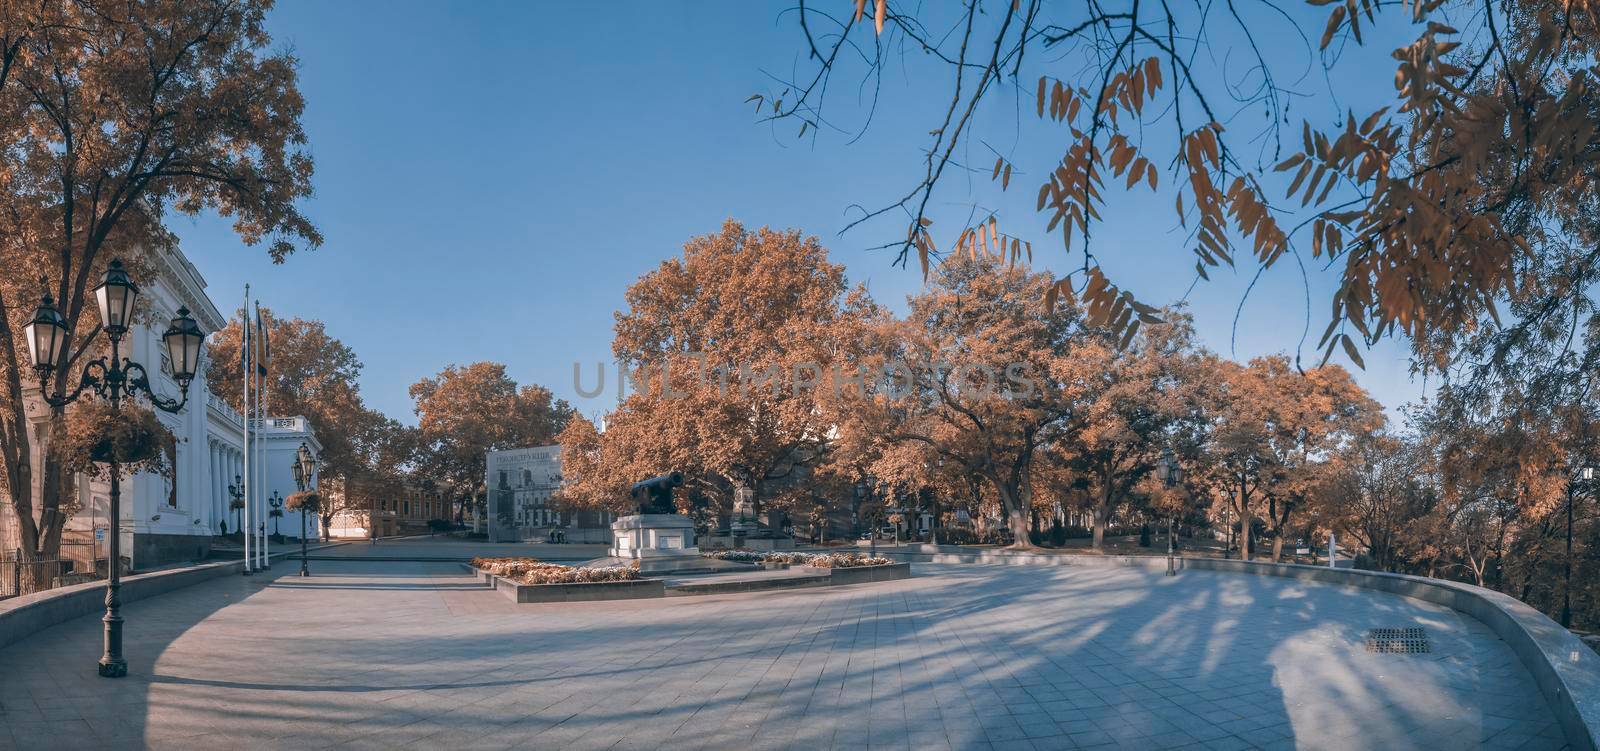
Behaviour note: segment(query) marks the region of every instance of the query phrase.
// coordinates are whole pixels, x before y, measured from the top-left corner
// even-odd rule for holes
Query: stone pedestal
[[[639,514],[620,518],[611,524],[613,541],[606,557],[586,562],[585,566],[637,565],[642,575],[702,573],[754,569],[752,565],[701,557],[696,542],[693,523],[687,516],[676,514]]]
[[[696,542],[693,522],[689,517],[678,514],[640,514],[620,518],[611,524],[613,543],[607,554],[610,559],[623,564],[638,562],[642,574],[719,570],[727,567],[724,562],[701,557]]]
[[[636,559],[698,556],[699,551],[695,544],[693,522],[686,516],[678,514],[640,514],[620,518],[612,523],[613,541],[608,554],[614,557]]]

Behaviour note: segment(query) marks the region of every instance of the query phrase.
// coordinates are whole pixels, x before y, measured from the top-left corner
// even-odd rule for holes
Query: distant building
[[[561,509],[551,505],[551,498],[562,485],[560,446],[553,445],[487,452],[485,481],[488,497],[485,527],[490,541],[521,541],[610,543],[610,524],[617,515],[602,511]]]
[[[375,520],[377,537],[426,534],[430,531],[428,522],[432,520],[451,520],[452,514],[448,499],[442,492],[428,489],[420,480],[408,479],[397,487],[391,485],[379,486],[367,485],[358,480],[347,483],[340,481],[329,484],[330,500],[339,511],[333,516],[329,528],[331,535],[337,537],[372,537],[374,528],[368,520]]]

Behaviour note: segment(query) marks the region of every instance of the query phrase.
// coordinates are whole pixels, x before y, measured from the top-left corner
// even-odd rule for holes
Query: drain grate
[[[1419,627],[1407,628],[1376,628],[1368,631],[1365,641],[1367,651],[1377,653],[1397,653],[1404,654],[1429,653],[1431,649],[1425,630]]]

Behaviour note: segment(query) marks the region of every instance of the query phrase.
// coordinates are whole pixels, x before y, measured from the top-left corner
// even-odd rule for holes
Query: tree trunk
[[[1038,549],[1031,542],[1028,536],[1028,516],[1021,504],[1019,489],[1008,485],[997,479],[991,479],[1006,515],[1006,523],[1014,538],[1011,549]]]
[[[1275,562],[1282,562],[1283,536],[1281,530],[1276,536],[1273,542],[1272,549],[1272,560]]]
[[[1252,519],[1248,513],[1242,513],[1240,516],[1240,529],[1239,538],[1241,559],[1246,561],[1251,560],[1252,552],[1252,544],[1251,535]]]
[[[1097,551],[1103,550],[1103,542],[1111,508],[1111,490],[1109,481],[1104,481],[1102,487],[1102,492],[1091,512],[1092,516],[1092,548]]]
[[[1252,518],[1250,514],[1245,480],[1241,478],[1236,504],[1237,520],[1240,528],[1239,535],[1239,541],[1241,560],[1251,560],[1251,538]]]

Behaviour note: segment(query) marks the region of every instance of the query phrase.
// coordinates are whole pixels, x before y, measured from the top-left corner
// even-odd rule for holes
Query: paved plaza
[[[1174,578],[1134,569],[916,564],[912,580],[855,586],[691,598],[521,606],[480,587],[454,563],[353,560],[314,562],[314,578],[297,579],[289,562],[278,562],[273,577],[225,577],[128,606],[127,679],[100,680],[93,669],[100,650],[98,617],[80,618],[0,650],[0,748],[126,748],[719,749],[1394,748],[1564,748],[1564,737],[1524,668],[1486,627],[1461,613],[1394,595],[1272,578],[1190,571]],[[1433,645],[1429,654],[1370,654],[1361,638],[1369,627],[1425,627]]]

